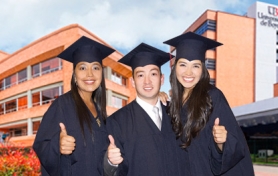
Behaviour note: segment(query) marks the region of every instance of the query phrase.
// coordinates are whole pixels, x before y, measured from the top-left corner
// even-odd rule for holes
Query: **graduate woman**
[[[164,42],[176,48],[176,58],[171,72],[170,79],[172,94],[170,106],[170,115],[172,119],[172,125],[178,139],[180,146],[183,151],[180,156],[184,158],[184,168],[190,169],[191,175],[198,176],[222,175],[237,176],[253,176],[254,173],[249,151],[245,138],[233,114],[225,97],[221,91],[214,86],[210,85],[210,77],[208,71],[205,66],[205,54],[208,49],[212,49],[222,44],[191,32],[189,32]],[[190,162],[187,162],[187,156]]]
[[[33,147],[41,163],[41,171],[43,176],[49,175],[54,176],[62,175],[67,176],[73,175],[74,176],[95,176],[104,175],[103,170],[103,162],[104,154],[109,143],[108,136],[104,122],[107,116],[106,111],[106,95],[105,80],[103,76],[102,60],[114,52],[114,50],[86,37],[83,36],[61,53],[58,57],[73,63],[73,72],[71,82],[71,90],[57,98],[51,105],[43,117],[33,145]]]

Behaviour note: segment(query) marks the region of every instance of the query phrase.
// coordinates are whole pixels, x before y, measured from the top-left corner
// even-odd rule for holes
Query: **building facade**
[[[33,42],[19,50],[11,54],[0,51],[0,130],[1,134],[9,134],[10,143],[20,143],[23,145],[32,145],[36,133],[38,129],[43,115],[54,100],[60,95],[70,90],[70,81],[72,76],[73,68],[72,63],[62,60],[56,56],[75,41],[82,36],[89,37],[96,41],[113,48],[103,40],[81,26],[74,24],[58,30]],[[134,99],[136,95],[135,90],[132,86],[130,79],[132,72],[130,68],[117,62],[123,55],[116,51],[103,61],[106,86],[107,100],[107,108],[108,116]]]
[[[215,85],[223,91],[231,107],[239,106],[270,98],[277,96],[278,71],[278,16],[277,11],[278,7],[273,5],[260,2],[257,2],[250,7],[245,15],[237,15],[219,11],[206,10],[197,20],[193,22],[185,32],[191,31],[222,43],[224,45],[211,50],[206,53],[206,64],[211,77],[211,83]]]

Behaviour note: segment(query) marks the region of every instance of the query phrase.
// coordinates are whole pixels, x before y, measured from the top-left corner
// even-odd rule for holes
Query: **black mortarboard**
[[[176,48],[176,57],[177,61],[180,58],[184,58],[190,61],[195,60],[200,60],[201,62],[205,62],[205,54],[208,49],[212,49],[223,44],[216,41],[215,41],[192,32],[188,32],[171,39],[164,42],[163,43],[173,46]]]
[[[102,60],[108,56],[116,50],[110,48],[91,39],[84,36],[82,36],[76,41],[61,53],[56,57],[58,57],[73,63],[75,65],[80,62],[83,61],[91,63],[92,62],[98,62],[102,65]]]
[[[140,44],[118,61],[124,64],[132,67],[132,71],[133,70],[137,67],[141,67],[152,64],[155,65],[156,65],[160,68],[163,64],[170,60],[170,54],[158,49],[144,43],[142,43]]]

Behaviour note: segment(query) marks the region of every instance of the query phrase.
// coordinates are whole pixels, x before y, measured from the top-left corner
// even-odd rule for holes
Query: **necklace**
[[[96,121],[99,127],[101,126],[101,122],[97,116]]]

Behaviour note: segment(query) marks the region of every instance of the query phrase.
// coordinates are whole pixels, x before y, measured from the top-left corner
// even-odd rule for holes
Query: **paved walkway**
[[[272,166],[255,165],[254,165],[255,175],[256,176],[278,176],[278,167]]]

